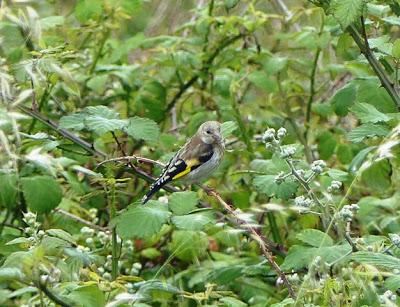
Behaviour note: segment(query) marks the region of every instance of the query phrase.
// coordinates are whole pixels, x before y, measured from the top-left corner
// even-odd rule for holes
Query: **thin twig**
[[[221,51],[239,39],[246,35],[242,33],[227,39],[221,43],[207,59],[204,63],[202,68],[201,68],[199,73],[196,74],[180,87],[178,91],[167,105],[165,114],[167,114],[175,105],[179,100],[182,95],[197,81],[202,74],[207,74],[208,71],[215,58],[218,56]]]
[[[352,252],[357,252],[358,250],[358,249],[352,239],[350,235],[351,231],[351,221],[350,221],[346,223],[346,228],[345,232],[344,237],[348,243],[349,243],[352,248]]]
[[[377,76],[380,80],[383,86],[391,97],[399,110],[400,108],[400,98],[395,89],[391,81],[384,70],[379,63],[369,45],[368,39],[365,27],[364,18],[362,15],[360,19],[361,23],[362,37],[361,36],[357,29],[354,25],[350,25],[347,30],[352,37],[362,53],[363,53]]]
[[[96,167],[97,168],[104,164],[112,162],[117,162],[129,160],[129,161],[133,160],[138,162],[139,163],[146,163],[161,166],[159,167],[164,167],[165,165],[164,163],[154,160],[142,157],[131,155],[133,156],[126,156],[115,158],[105,160],[99,163]]]
[[[59,208],[56,208],[55,211],[63,215],[68,218],[95,229],[103,231],[107,231],[108,229],[104,227],[102,227],[96,224],[90,222],[82,218],[64,210]]]
[[[61,128],[53,121],[47,118],[40,113],[31,109],[21,105],[19,105],[18,108],[25,113],[38,120],[64,137],[70,140],[84,149],[92,154],[97,155],[104,157],[107,155],[100,151],[95,149],[93,145],[76,136],[67,130]]]
[[[278,265],[275,261],[272,253],[269,249],[267,245],[262,237],[255,229],[255,228],[239,217],[239,216],[229,204],[224,201],[217,191],[204,188],[207,194],[214,197],[223,207],[227,211],[236,218],[241,225],[245,227],[243,228],[250,233],[254,239],[259,245],[263,254],[271,266],[283,282],[288,290],[290,297],[294,299],[297,297],[290,283],[287,278]]]
[[[304,180],[305,179],[301,176],[300,176],[295,167],[292,160],[290,159],[286,159],[286,161],[290,169],[292,174],[302,186],[304,189],[317,204],[322,207],[325,207],[318,198],[312,190],[310,186],[308,181]]]

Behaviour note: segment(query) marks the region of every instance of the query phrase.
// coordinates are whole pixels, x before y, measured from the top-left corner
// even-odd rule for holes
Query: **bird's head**
[[[215,121],[206,121],[208,122],[204,122],[200,127],[199,126],[198,133],[202,141],[207,144],[218,144],[222,143],[223,139],[221,133],[221,125],[219,122]]]

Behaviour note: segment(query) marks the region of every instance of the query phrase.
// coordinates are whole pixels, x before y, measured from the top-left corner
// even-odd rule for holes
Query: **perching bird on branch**
[[[207,121],[201,125],[196,133],[172,158],[166,166],[158,179],[152,184],[148,193],[142,198],[143,205],[158,191],[166,184],[171,181],[179,179],[188,184],[197,183],[209,177],[212,173],[219,165],[222,159],[225,150],[224,141],[221,132],[221,124],[215,121]]]

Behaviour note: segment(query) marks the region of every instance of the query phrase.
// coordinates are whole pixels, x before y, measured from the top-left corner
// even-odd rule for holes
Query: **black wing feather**
[[[143,204],[144,204],[157,192],[166,184],[172,180],[176,176],[186,170],[188,166],[186,162],[182,159],[177,159],[176,160],[174,156],[169,162],[164,169],[162,173],[155,182],[151,185],[148,193],[144,196],[142,200]],[[198,164],[192,166],[190,171],[192,171],[200,166],[210,160],[214,153],[212,145],[209,146],[210,150],[202,154],[198,158]]]

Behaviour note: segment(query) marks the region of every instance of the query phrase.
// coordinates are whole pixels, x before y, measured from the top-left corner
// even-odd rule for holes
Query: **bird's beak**
[[[215,140],[217,143],[221,143],[222,141],[222,136],[220,135],[215,135]]]

